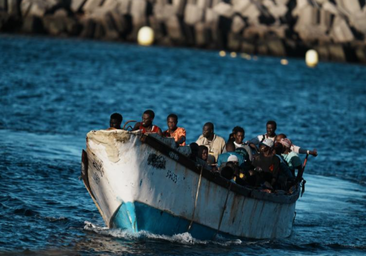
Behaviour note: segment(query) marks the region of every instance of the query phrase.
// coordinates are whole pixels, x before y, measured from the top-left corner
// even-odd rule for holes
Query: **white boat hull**
[[[144,230],[157,234],[173,235],[179,233],[190,232],[193,237],[201,239],[214,239],[217,234],[230,236],[262,239],[287,237],[291,234],[298,191],[290,196],[269,194],[245,188],[230,182],[205,170],[196,169],[192,162],[186,165],[187,159],[176,151],[164,145],[158,140],[149,136],[143,136],[138,132],[118,131],[93,131],[87,134],[87,150],[83,158],[83,178],[85,184],[96,204],[107,226],[111,228],[120,228],[136,232]]]

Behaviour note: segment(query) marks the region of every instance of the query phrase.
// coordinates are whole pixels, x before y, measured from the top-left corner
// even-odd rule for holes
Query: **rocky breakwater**
[[[54,36],[69,36],[107,40],[114,40],[136,42],[137,32],[143,26],[149,26],[155,31],[155,44],[173,46],[185,46],[225,50],[255,54],[303,57],[307,49],[313,48],[317,50],[321,60],[360,62],[366,63],[366,9],[365,0],[220,0],[0,0],[0,32],[5,33],[15,33],[48,34]]]

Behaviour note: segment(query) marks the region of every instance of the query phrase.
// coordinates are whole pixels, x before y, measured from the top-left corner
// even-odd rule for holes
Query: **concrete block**
[[[342,18],[337,16],[334,20],[333,25],[331,30],[330,35],[336,43],[345,43],[353,41],[355,39],[353,34],[346,21]]]
[[[320,60],[325,61],[329,61],[329,50],[328,46],[326,46],[322,45],[324,46],[319,46],[315,47],[315,49],[318,53],[319,57]]]
[[[147,12],[147,2],[144,0],[132,0],[131,3],[131,8],[130,12],[133,17],[145,17]]]
[[[365,36],[366,36],[366,8],[365,11],[360,11],[356,13],[349,17],[350,26],[351,24],[357,31],[361,33]]]
[[[38,17],[32,16],[28,16],[30,17],[26,17],[23,19],[22,32],[27,33],[32,33],[30,34],[38,33],[42,33],[43,31],[43,25],[41,19]]]
[[[241,51],[248,54],[254,54],[255,52],[255,48],[254,44],[250,42],[245,41],[241,43]]]
[[[329,32],[327,31],[331,28],[332,18],[334,15],[331,13],[323,9],[320,9],[320,19],[319,24],[320,28],[325,32],[323,33]]]
[[[96,24],[92,19],[86,18],[81,20],[82,30],[80,37],[87,38],[92,38],[94,37],[95,27],[96,29]]]
[[[196,5],[201,8],[203,9],[210,8],[211,6],[211,4],[212,0],[197,0],[197,1]]]
[[[115,40],[119,38],[119,32],[118,32],[116,23],[112,14],[112,12],[107,12],[104,18],[101,22],[102,26],[103,25],[105,33],[104,38],[108,40]]]
[[[344,62],[346,61],[346,55],[342,46],[340,45],[330,45],[329,48],[329,60],[333,61],[337,61]]]
[[[81,11],[84,4],[85,4],[86,0],[71,0],[70,7],[71,10],[76,13]]]
[[[96,9],[101,8],[99,7],[103,4],[104,0],[87,0],[85,4],[83,5],[82,10],[87,13],[91,13],[95,11]]]
[[[55,36],[61,35],[62,33],[66,32],[66,21],[65,23],[66,18],[64,17],[60,17],[48,16],[43,18],[43,22],[45,29],[48,33],[49,34]]]
[[[335,0],[335,1],[337,4],[338,8],[342,8],[344,10],[350,15],[360,11],[361,10],[361,6],[360,5],[359,0]]]
[[[46,13],[48,10],[52,9],[58,5],[58,1],[54,0],[49,0],[45,1],[41,0],[23,0],[21,4],[21,9],[23,17],[28,16],[34,16],[43,17]]]
[[[258,24],[259,22],[259,17],[261,13],[258,9],[256,5],[252,4],[250,4],[246,10],[244,16],[247,17],[248,17],[248,22],[251,24]]]
[[[235,15],[232,22],[231,31],[234,33],[241,33],[245,26],[246,25],[244,20],[240,16],[236,15],[236,17]]]
[[[184,15],[184,22],[188,25],[193,25],[203,20],[203,9],[191,4],[187,4]]]
[[[186,0],[174,0],[172,1],[173,7],[174,5],[177,13],[177,15],[182,16],[184,15],[184,11],[186,6]]]
[[[267,44],[266,44],[262,42],[263,43],[259,43],[257,46],[257,51],[259,55],[268,55],[268,49]]]
[[[177,15],[177,8],[173,5],[169,5],[171,4],[163,5],[157,4],[154,6],[153,13],[155,17],[156,17],[158,21],[165,21],[171,17]]]
[[[221,16],[228,18],[232,18],[232,17],[234,14],[234,10],[232,6],[232,5],[222,2],[221,2],[214,6],[213,5],[213,10]]]
[[[285,16],[288,11],[288,10],[287,6],[283,5],[276,5],[270,8],[268,8],[269,13],[275,18],[278,19],[281,17]]]
[[[217,29],[219,20],[219,15],[211,9],[206,9],[205,12],[205,18],[204,23],[207,28],[213,29]]]
[[[233,8],[234,12],[236,12],[244,16],[245,16],[246,11],[247,9],[251,4],[250,0],[237,0],[233,2]]]
[[[210,37],[208,29],[207,29],[205,24],[202,22],[198,22],[200,23],[195,24],[195,33],[196,45],[201,47],[203,46],[207,46],[210,42]]]
[[[123,15],[128,14],[130,13],[131,1],[132,0],[114,0],[118,3],[117,10],[118,12]]]
[[[286,52],[283,42],[280,40],[269,40],[268,42],[267,40],[267,45],[269,54],[276,56],[285,56],[287,55]]]
[[[243,37],[247,39],[251,39],[255,38],[264,39],[266,34],[268,33],[268,26],[263,25],[259,24],[255,25],[252,25],[246,28],[243,33]]]
[[[173,41],[184,42],[185,39],[182,25],[178,17],[176,16],[170,16],[172,17],[168,18],[165,24],[166,24],[167,33],[168,35]]]
[[[290,0],[275,0],[275,3],[281,5],[287,5]],[[329,0],[324,0],[327,1]]]
[[[292,16],[299,16],[300,13],[302,9],[304,9],[306,7],[311,6],[308,1],[309,0],[297,0],[297,4],[295,8],[292,11]]]
[[[113,19],[116,31],[120,34],[118,35],[124,36],[130,32],[132,27],[132,21],[129,15],[123,15],[116,11],[114,12],[110,12],[111,18],[112,19]]]
[[[230,33],[229,32],[227,39],[227,46],[231,51],[235,51],[236,52],[240,50],[241,44],[241,38],[238,34]]]
[[[277,37],[281,39],[285,39],[286,37],[286,32],[288,29],[288,25],[282,25],[278,26],[272,26],[268,27],[268,31],[271,32]]]
[[[355,53],[357,58],[359,62],[364,63],[366,63],[366,47],[364,46],[358,46],[360,47],[356,47]]]
[[[95,29],[93,38],[97,39],[101,39],[105,37],[105,29],[102,23],[98,22],[96,22],[95,25]]]
[[[340,13],[336,6],[332,3],[331,2],[327,2],[322,5],[322,9],[331,13],[335,15],[339,15]]]
[[[10,14],[12,16],[19,16],[21,15],[20,6],[21,0],[8,0],[7,2],[8,14]]]
[[[119,2],[115,0],[105,0],[102,4],[101,8],[103,8],[103,9],[111,11],[116,10],[119,4]]]

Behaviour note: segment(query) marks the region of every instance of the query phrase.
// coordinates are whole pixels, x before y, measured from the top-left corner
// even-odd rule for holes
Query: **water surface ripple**
[[[366,251],[366,180],[364,148],[366,144],[366,67],[333,63],[322,63],[315,69],[308,69],[302,60],[290,59],[287,66],[280,65],[280,59],[263,57],[250,61],[240,58],[221,57],[215,52],[188,49],[152,47],[148,48],[132,45],[87,41],[20,37],[1,35],[0,40],[0,149],[0,254],[57,255],[171,254],[220,255],[336,255],[341,254],[364,255]],[[110,114],[117,111],[122,113],[125,120],[139,120],[143,111],[151,107],[156,113],[155,123],[165,129],[165,117],[173,112],[179,115],[179,124],[187,129],[187,140],[192,142],[200,135],[203,123],[214,121],[216,133],[226,138],[233,127],[239,125],[245,127],[247,139],[265,132],[265,121],[272,119],[277,120],[279,133],[286,133],[295,144],[311,149],[317,148],[320,156],[310,159],[306,170],[307,190],[297,204],[297,214],[292,236],[286,239],[262,240],[239,239],[212,241],[197,241],[185,233],[167,237],[143,232],[133,235],[120,230],[107,230],[97,210],[79,178],[81,149],[85,147],[85,135],[89,130],[107,128]]]

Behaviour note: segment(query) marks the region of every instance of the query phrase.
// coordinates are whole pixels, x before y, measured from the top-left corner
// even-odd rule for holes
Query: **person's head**
[[[175,130],[177,127],[178,120],[178,116],[175,114],[170,114],[169,116],[168,114],[167,121],[167,125],[170,131],[171,130]]]
[[[278,134],[276,137],[276,142],[280,142],[281,139],[286,138],[288,137],[284,134]]]
[[[225,166],[221,171],[221,176],[222,176],[227,179],[230,180],[234,177],[234,170],[233,168],[229,166]]]
[[[233,131],[233,135],[236,143],[241,144],[242,144],[243,140],[245,136],[245,132],[243,128],[238,126],[234,127]]]
[[[291,139],[290,141],[288,138],[283,138],[279,141],[281,142],[279,143],[283,145],[285,149],[290,149],[292,145]]]
[[[226,151],[229,152],[234,152],[235,150],[235,146],[233,142],[232,141],[228,141],[226,144]]]
[[[121,124],[123,120],[123,118],[121,114],[117,113],[113,113],[110,117],[110,127],[117,129],[121,129]]]
[[[144,127],[148,127],[152,125],[153,120],[155,116],[154,112],[151,110],[147,110],[143,113],[142,118],[142,124]]]
[[[230,155],[227,160],[228,163],[233,163],[234,165],[238,165],[239,163],[238,157],[234,155]]]
[[[206,146],[202,145],[199,146],[198,154],[198,158],[199,156],[202,160],[207,161],[208,157],[208,148]]]
[[[266,154],[265,155],[270,153],[271,149],[272,148],[274,143],[273,142],[273,141],[267,138],[268,139],[264,139],[260,144],[259,150],[262,154]]]
[[[214,134],[214,127],[213,123],[209,122],[208,122],[203,126],[203,130],[202,133],[203,137],[207,138],[208,139],[212,139],[212,138]]]
[[[268,121],[266,125],[267,134],[270,138],[271,137],[275,136],[275,133],[277,126],[276,122],[271,120],[272,121]]]

